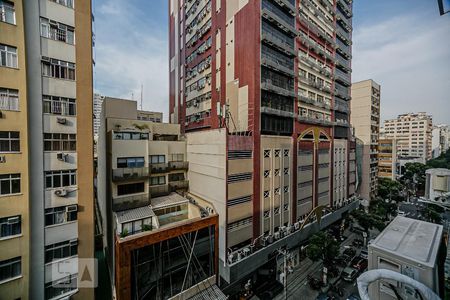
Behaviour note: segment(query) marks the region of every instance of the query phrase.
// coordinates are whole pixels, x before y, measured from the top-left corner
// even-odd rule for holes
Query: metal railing
[[[296,94],[293,87],[291,88],[285,87],[281,87],[273,84],[272,80],[268,79],[264,80],[265,79],[262,79],[261,84],[261,88],[265,90],[271,91],[282,95],[292,97],[296,97]]]
[[[275,47],[282,51],[291,56],[295,56],[296,54],[295,49],[293,45],[291,45],[281,38],[267,31],[262,31],[262,35],[261,36],[262,40],[266,42],[270,45]]]
[[[294,70],[287,67],[283,65],[281,61],[275,59],[267,55],[262,54],[261,57],[261,64],[272,69],[274,69],[292,77],[296,76]]]
[[[151,163],[149,164],[150,172],[153,173],[163,173],[168,171],[169,167],[168,163]]]
[[[190,162],[184,161],[170,161],[169,164],[169,168],[172,170],[184,170],[188,169],[189,163]]]
[[[265,113],[273,115],[275,115],[283,117],[293,117],[296,115],[292,112],[291,112],[279,109],[263,106],[261,106],[261,113]]]
[[[123,181],[133,179],[137,179],[150,176],[149,175],[149,168],[145,167],[142,167],[138,168],[121,168],[113,169],[112,176],[112,180],[115,181]]]
[[[189,181],[187,180],[180,180],[176,181],[170,181],[169,184],[170,190],[175,191],[181,189],[187,189],[189,186]]]
[[[169,185],[158,185],[156,186],[150,186],[149,188],[151,197],[153,198],[156,197],[167,195],[170,193]]]
[[[138,195],[121,196],[113,197],[113,210],[118,211],[116,210],[121,210],[133,208],[141,206],[147,205],[150,203],[150,199],[149,194],[136,194]]]
[[[287,22],[281,17],[272,9],[268,7],[264,7],[262,10],[262,16],[271,22],[275,22],[278,26],[279,28],[288,33],[290,33],[294,35],[294,36],[297,35],[297,31],[294,26],[295,25],[292,25]]]

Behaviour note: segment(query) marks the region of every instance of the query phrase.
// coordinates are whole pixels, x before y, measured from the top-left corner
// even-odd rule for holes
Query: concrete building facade
[[[364,199],[370,200],[374,198],[376,194],[378,182],[378,145],[380,126],[380,96],[381,86],[372,80],[366,80],[352,84],[351,119],[351,123],[355,130],[355,135],[362,143],[361,170],[358,192]]]
[[[114,294],[120,299],[141,299],[143,295],[156,299],[166,299],[170,297],[179,297],[183,299],[206,288],[215,293],[218,267],[218,217],[211,205],[204,205],[203,201],[187,194],[189,183],[187,176],[188,165],[185,139],[180,135],[180,125],[154,122],[140,118],[142,112],[137,110],[137,105],[135,101],[105,97],[102,106],[101,122],[98,145],[98,199],[103,222],[104,244]],[[191,268],[184,282],[183,277],[186,266]],[[158,263],[162,259],[166,260],[164,264]],[[188,256],[191,251],[193,260]],[[218,293],[217,299],[222,299]]]
[[[86,260],[94,257],[93,199],[92,66],[92,14],[90,1],[85,1],[75,8],[72,0],[59,1],[41,0],[37,1],[1,1],[0,43],[1,59],[0,69],[1,109],[0,129],[2,149],[0,175],[2,179],[1,197],[5,198],[0,209],[2,228],[9,236],[0,240],[0,264],[5,278],[0,279],[0,295],[9,299],[58,299],[62,297],[94,299],[94,282],[81,286],[78,274],[85,270]]]
[[[432,158],[436,158],[438,157],[449,149],[450,145],[450,128],[449,126],[445,124],[435,125],[432,131]]]
[[[337,210],[347,205],[354,193],[356,177],[354,143],[349,130],[351,70],[351,33],[352,1],[333,1],[255,0],[243,1],[207,0],[185,1],[173,0],[169,6],[170,122],[180,124],[182,132],[186,132],[189,166],[190,193],[213,204],[219,215],[219,255],[222,278],[229,283],[234,282],[268,261],[255,259],[244,272],[237,272],[243,264],[238,261],[244,257],[256,257],[253,249],[276,239],[286,238],[293,228],[299,228],[313,210],[321,206]]]
[[[368,246],[368,270],[381,269],[385,269],[397,272],[410,277],[428,287],[441,297],[444,297],[444,264],[446,253],[445,245],[443,239],[443,226],[436,224],[408,218],[404,217],[396,217],[378,236],[373,243]],[[408,285],[391,280],[379,280],[369,286],[369,293],[370,299],[378,300],[383,299],[398,299],[396,293],[405,299],[421,299],[415,289]]]
[[[378,142],[378,178],[388,178],[396,181],[397,175],[397,167],[398,169],[397,163],[396,144],[394,139],[386,139],[380,138]]]
[[[436,169],[430,169],[426,170],[425,194],[424,198],[429,201],[433,201],[442,202],[446,204],[450,204],[450,169],[438,168]]]
[[[432,130],[433,126],[432,121],[432,117],[424,112],[417,113],[411,113],[399,115],[397,119],[385,120],[384,125],[385,137],[395,139],[397,144],[397,155],[400,157],[419,157],[422,163],[424,163],[432,157]]]

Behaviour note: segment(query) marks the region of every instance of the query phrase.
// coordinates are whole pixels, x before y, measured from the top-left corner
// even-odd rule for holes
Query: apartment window
[[[4,110],[17,111],[19,110],[19,101],[18,90],[14,89],[0,88],[0,110]]]
[[[0,195],[18,194],[21,190],[20,187],[20,174],[3,174],[1,175],[0,176]]]
[[[231,183],[243,181],[250,180],[252,179],[252,173],[240,173],[238,174],[228,175],[227,183]]]
[[[263,154],[264,156],[264,158],[269,158],[270,156],[270,154],[271,150],[264,150]]]
[[[117,158],[117,168],[139,168],[144,167],[145,164],[144,157],[129,157],[127,158]]]
[[[49,0],[51,1],[58,4],[71,8],[74,8],[74,0]]]
[[[47,38],[58,41],[61,41],[70,44],[74,45],[74,28],[70,26],[51,20],[46,19],[41,17],[40,21],[41,27],[41,36]]]
[[[283,155],[284,157],[288,157],[289,155],[289,149],[284,149],[283,151]]]
[[[251,195],[248,196],[240,197],[239,198],[231,199],[227,201],[227,206],[232,206],[245,203],[251,201]]]
[[[0,261],[0,282],[15,278],[21,276],[21,257],[16,257],[11,259]]]
[[[73,256],[77,255],[78,241],[76,240],[69,240],[61,242],[60,242],[46,246],[45,247],[45,263],[48,263],[53,261],[56,260]]]
[[[15,47],[4,45],[5,44],[0,44],[0,66],[8,67],[12,68],[16,68],[18,67],[17,54],[17,48]]]
[[[171,157],[171,161],[176,162],[180,162],[184,161],[184,154],[182,153],[174,153],[176,154],[171,154],[170,157]]]
[[[154,176],[156,177],[151,177],[150,180],[150,185],[153,186],[158,185],[162,185],[166,184],[166,177],[164,176]]]
[[[52,299],[67,293],[77,288],[77,274],[73,274],[53,282],[46,283],[45,286],[45,299]]]
[[[185,179],[184,173],[171,173],[173,174],[169,174],[168,177],[169,182],[184,181]]]
[[[149,135],[148,133],[132,132],[115,132],[114,135],[114,139],[117,140],[147,140],[149,139]]]
[[[45,209],[45,226],[49,226],[53,225],[60,224],[77,220],[77,205],[69,205],[71,206],[66,206],[56,207]]]
[[[76,134],[51,133],[44,133],[44,151],[76,151]]]
[[[3,238],[17,235],[21,234],[21,216],[10,216],[12,217],[8,217],[0,218],[0,238]]]
[[[243,159],[252,158],[252,151],[250,150],[229,150],[228,153],[228,158],[229,160],[236,159]]]
[[[0,152],[19,152],[20,150],[20,133],[17,131],[0,131]]]
[[[281,150],[277,149],[274,151],[274,156],[276,157],[280,157],[280,151]]]
[[[75,65],[76,64],[56,59],[46,57],[42,57],[42,72],[43,76],[46,76],[54,78],[71,80],[75,80]]]
[[[165,155],[150,155],[150,163],[152,164],[165,163]]]
[[[45,181],[46,179],[45,186],[47,188],[54,188],[77,185],[76,184],[76,170],[60,170],[56,171],[46,171],[45,174]]]
[[[14,3],[9,1],[4,0],[0,0],[0,21],[12,24],[16,24],[15,16],[15,12]]]
[[[62,115],[75,116],[76,114],[76,106],[75,99],[71,98],[62,97],[46,95],[43,95],[43,112],[50,114]]]
[[[126,184],[118,185],[117,188],[117,192],[118,196],[126,195],[130,194],[143,193],[145,189],[144,184],[144,182],[140,182],[136,183]]]

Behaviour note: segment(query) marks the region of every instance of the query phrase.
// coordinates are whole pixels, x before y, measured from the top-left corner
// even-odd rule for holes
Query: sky
[[[354,0],[352,82],[372,79],[381,85],[381,119],[395,118],[399,114],[410,112],[427,112],[433,115],[434,123],[443,123],[450,124],[450,13],[439,17],[437,0]],[[168,0],[93,0],[94,10],[95,51],[94,86],[95,91],[108,96],[140,100],[143,85],[143,110],[163,111],[165,121],[168,120],[168,19]]]

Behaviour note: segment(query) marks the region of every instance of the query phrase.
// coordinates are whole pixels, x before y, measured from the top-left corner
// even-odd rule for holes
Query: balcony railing
[[[344,41],[345,44],[350,45],[351,43],[351,41],[350,34],[346,32],[341,28],[338,25],[337,27],[336,34],[338,38],[339,38]]]
[[[132,194],[134,195],[125,196],[121,196],[113,197],[113,210],[116,211],[134,208],[147,205],[150,203],[150,199],[149,194]]]
[[[344,3],[346,2],[342,0],[338,0],[337,3],[341,8],[347,18],[351,18],[353,16],[352,13],[351,9],[347,3]]]
[[[265,80],[263,79],[261,83],[261,89],[267,90],[273,92],[286,96],[291,97],[296,97],[296,95],[294,89],[290,89],[283,87],[281,87],[274,85],[270,79]]]
[[[268,7],[264,7],[262,10],[262,16],[271,22],[276,24],[278,28],[279,28],[287,33],[293,35],[291,36],[295,36],[297,35],[297,31],[294,26],[288,23],[273,10]]]
[[[335,123],[334,122],[323,119],[319,119],[311,116],[304,116],[298,115],[297,119],[298,119],[299,122],[304,122],[313,124],[317,124],[327,126],[331,126]]]
[[[318,13],[321,17],[319,20],[320,20],[325,23],[332,27],[334,27],[333,22],[329,20],[321,10],[313,4],[311,0],[300,1],[300,5],[302,5],[302,3],[308,7],[313,9],[315,11],[316,17]]]
[[[336,66],[342,68],[348,72],[350,72],[353,70],[350,68],[350,64],[349,61],[343,58],[339,55],[336,55]]]
[[[292,57],[296,55],[296,53],[294,47],[285,41],[281,38],[269,32],[265,31],[263,31],[261,36],[262,40],[263,41],[272,46]]]
[[[350,111],[349,108],[348,103],[344,101],[339,100],[335,98],[334,107],[335,110],[347,113]]]
[[[189,165],[189,162],[185,161],[171,161],[170,163],[169,161],[169,166],[170,170],[187,170]]]
[[[170,192],[169,185],[159,185],[157,186],[151,186],[149,187],[151,198],[168,195]]]
[[[271,57],[267,55],[262,55],[261,58],[261,63],[262,65],[274,70],[279,71],[289,76],[293,77],[296,75],[295,74],[294,70],[287,67],[283,65],[282,64]]]
[[[176,181],[173,181],[169,182],[170,190],[172,191],[183,190],[188,189],[189,185],[189,181],[187,180],[180,180]]]
[[[336,17],[337,21],[341,23],[344,28],[345,26],[345,28],[348,32],[352,31],[352,27],[350,23],[344,15],[338,10],[338,14],[337,12]]]
[[[279,109],[271,108],[272,107],[261,106],[261,113],[265,113],[278,116],[285,117],[291,117],[291,118],[295,116],[296,115],[292,112],[287,111]]]
[[[112,176],[112,180],[115,182],[120,181],[124,181],[134,179],[138,179],[146,177],[150,176],[149,175],[149,168],[145,167],[140,167],[142,168],[121,168],[113,169]]]
[[[315,106],[320,107],[327,109],[329,109],[332,107],[328,104],[323,102],[320,102],[314,99],[301,95],[298,96],[298,97],[300,101],[306,103],[311,104]]]
[[[149,166],[151,173],[163,173],[168,172],[169,168],[169,167],[168,163],[153,163],[155,164],[150,163]]]
[[[327,70],[324,66],[314,61],[303,55],[299,55],[301,62],[302,62],[320,73],[330,78],[331,78],[331,72]]]
[[[292,16],[296,16],[296,12],[295,5],[293,5],[290,1],[286,0],[273,0],[277,3],[282,7],[285,7],[289,12]]]

